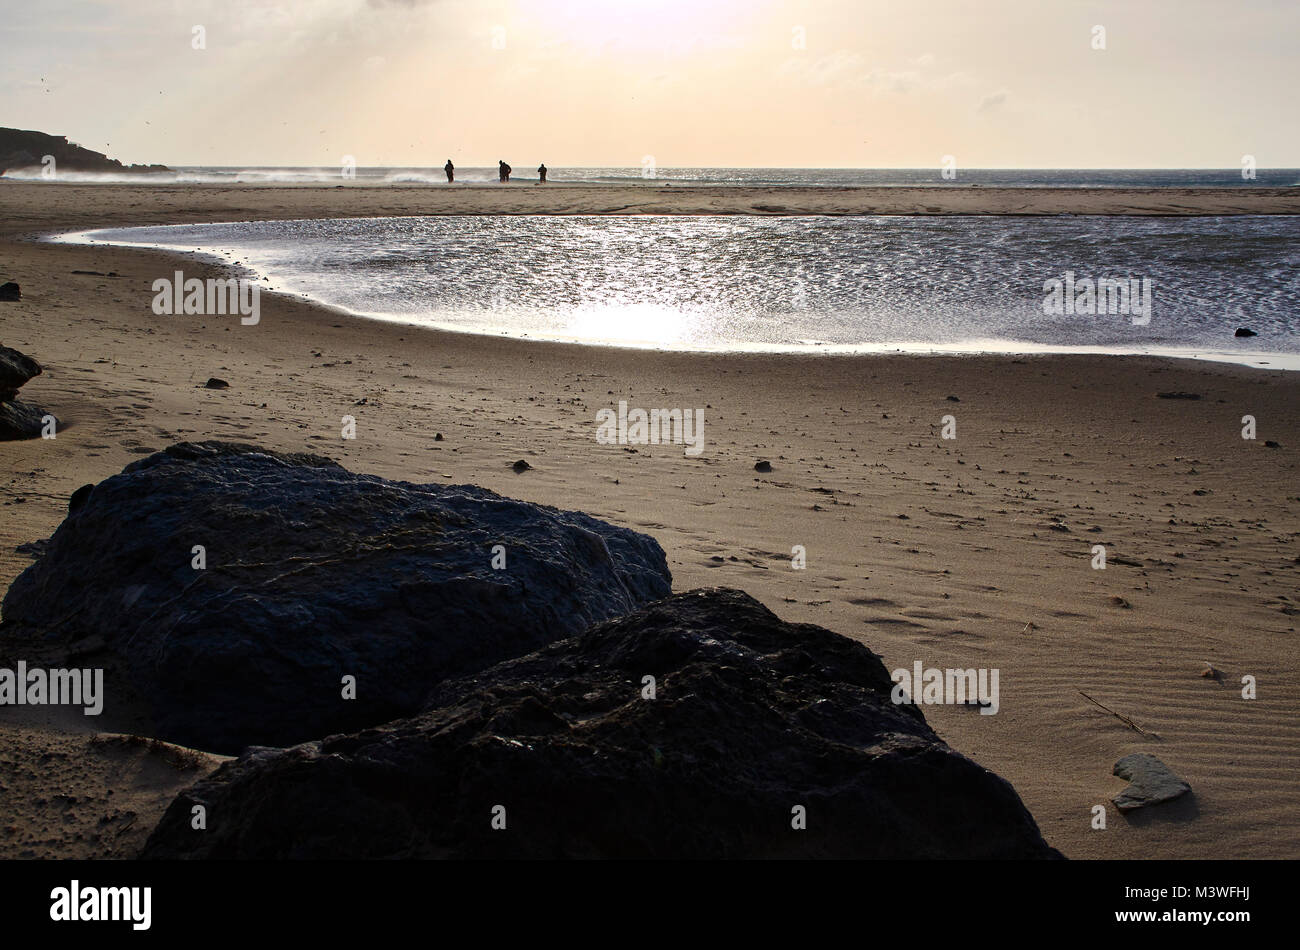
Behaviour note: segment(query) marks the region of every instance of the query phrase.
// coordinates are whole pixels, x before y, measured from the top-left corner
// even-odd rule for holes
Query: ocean
[[[1293,216],[1176,217],[1052,217],[440,216],[229,223],[100,230],[64,238],[195,251],[238,263],[269,289],[296,294],[360,316],[467,332],[598,344],[693,350],[1151,353],[1300,369],[1300,218]],[[1249,327],[1257,336],[1237,339],[1236,328]]]
[[[1258,169],[1253,179],[1243,178],[1241,168],[1215,169],[1062,170],[1058,169],[953,169],[954,178],[945,178],[940,167],[916,169],[690,168],[661,167],[648,163],[634,167],[548,167],[548,179],[555,184],[626,184],[700,186],[736,185],[826,187],[865,186],[900,187],[918,185],[1117,188],[1122,187],[1300,187],[1300,169]],[[55,182],[265,184],[416,185],[446,183],[442,168],[445,158],[437,158],[429,168],[361,167],[353,169],[353,177],[345,176],[342,166],[318,167],[179,167],[170,174],[107,174],[60,171]],[[465,183],[497,183],[497,167],[457,167],[456,180]],[[513,182],[536,181],[536,165],[514,160]],[[41,178],[39,167],[2,176],[17,179]]]

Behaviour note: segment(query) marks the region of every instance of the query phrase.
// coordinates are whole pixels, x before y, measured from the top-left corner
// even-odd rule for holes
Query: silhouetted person
[[[539,183],[546,183],[547,179],[547,169],[545,165],[541,164],[538,169],[539,179]]]
[[[444,168],[448,184],[454,182],[454,175],[455,169],[452,162],[449,158]]]
[[[499,161],[499,167],[500,183],[507,183],[513,168],[503,161]]]

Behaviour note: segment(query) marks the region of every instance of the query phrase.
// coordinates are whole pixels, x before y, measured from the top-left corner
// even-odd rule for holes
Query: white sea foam
[[[555,184],[632,185],[649,187],[676,186],[754,186],[775,187],[914,186],[918,185],[1046,188],[1289,187],[1297,186],[1297,169],[1258,169],[1256,180],[1242,180],[1240,168],[1179,170],[1175,169],[1107,170],[962,169],[956,179],[942,179],[939,168],[899,169],[850,169],[657,167],[652,178],[644,178],[641,167],[565,167],[552,164],[547,178]],[[417,186],[446,184],[442,169],[443,159],[437,159],[431,166],[354,168],[355,177],[346,177],[341,165],[308,167],[248,167],[180,166],[168,173],[83,173],[60,170],[52,180],[43,177],[41,166],[7,171],[2,178],[70,183],[113,184],[159,182],[183,184],[320,184]],[[497,184],[497,168],[465,165],[456,169],[456,183]],[[511,177],[514,183],[534,182],[531,162],[515,161],[520,171]]]

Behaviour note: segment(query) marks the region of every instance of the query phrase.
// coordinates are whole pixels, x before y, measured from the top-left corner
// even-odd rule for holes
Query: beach
[[[355,318],[279,294],[265,294],[256,327],[229,316],[156,316],[151,283],[183,266],[189,276],[223,276],[210,262],[158,251],[36,242],[37,234],[145,224],[422,214],[1300,214],[1295,189],[720,188],[564,186],[467,187],[87,186],[0,182],[0,279],[21,283],[22,301],[0,304],[0,342],[35,357],[45,369],[22,393],[63,420],[57,439],[0,443],[4,485],[0,524],[0,581],[7,587],[32,559],[15,548],[48,536],[63,519],[72,492],[176,441],[218,439],[330,456],[351,470],[414,482],[471,483],[520,499],[582,511],[653,536],[666,550],[676,592],[707,586],[740,587],[786,620],[815,623],[862,642],[895,667],[988,667],[1000,670],[1001,698],[996,716],[957,706],[926,706],[924,715],[950,746],[1011,782],[1050,843],[1072,859],[1300,857],[1300,664],[1295,647],[1300,529],[1300,374],[1234,365],[1147,357],[824,355],[656,352],[465,335]],[[13,812],[0,832],[0,857],[132,856],[178,788],[217,765],[215,756],[168,765],[170,751],[89,743],[93,734],[144,730],[140,712],[109,705],[99,718],[6,706],[0,713],[0,785]],[[705,451],[694,457],[675,445],[605,445],[596,440],[598,411],[636,405],[701,410]],[[1193,797],[1123,818],[1108,803],[1126,784],[1110,773],[1115,760],[1138,750],[1154,753],[1192,785]],[[1244,415],[1257,419],[1258,439],[1242,439]],[[1108,805],[1107,828],[1093,828],[1094,806]],[[342,417],[355,417],[356,439],[340,438]],[[1256,698],[1242,698],[1242,677],[1255,678]],[[806,549],[806,569],[791,567],[795,546]],[[1106,569],[1094,569],[1096,544],[1106,547]],[[209,376],[229,381],[228,390],[203,388]]]
[[[42,230],[53,220],[69,230],[117,226],[309,218],[442,214],[578,214],[919,215],[944,214],[1001,215],[1156,215],[1300,214],[1300,197],[1293,188],[1014,188],[947,186],[924,187],[716,187],[673,184],[599,185],[537,184],[428,186],[343,184],[333,185],[113,185],[108,193],[101,185],[8,181],[0,182],[0,204],[5,213],[4,234]]]

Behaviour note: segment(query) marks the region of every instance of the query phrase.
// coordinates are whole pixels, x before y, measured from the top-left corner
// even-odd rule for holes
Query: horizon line
[[[1037,166],[965,165],[957,168],[967,171],[1240,171],[1240,165],[1204,166],[1163,165],[1157,166]],[[680,169],[731,170],[860,171],[914,171],[939,169],[940,165],[856,166],[808,165],[756,165],[752,166],[683,164],[679,165],[656,165],[656,171]],[[339,162],[321,164],[207,164],[179,163],[174,167],[191,168],[272,168],[301,169],[334,168]],[[578,165],[557,163],[548,167],[576,169],[640,169],[640,165]],[[442,168],[441,164],[409,164],[392,164],[356,165],[355,168]],[[1257,165],[1256,171],[1300,171],[1299,165]],[[495,169],[498,163],[494,161],[482,164],[470,163],[462,167]]]

